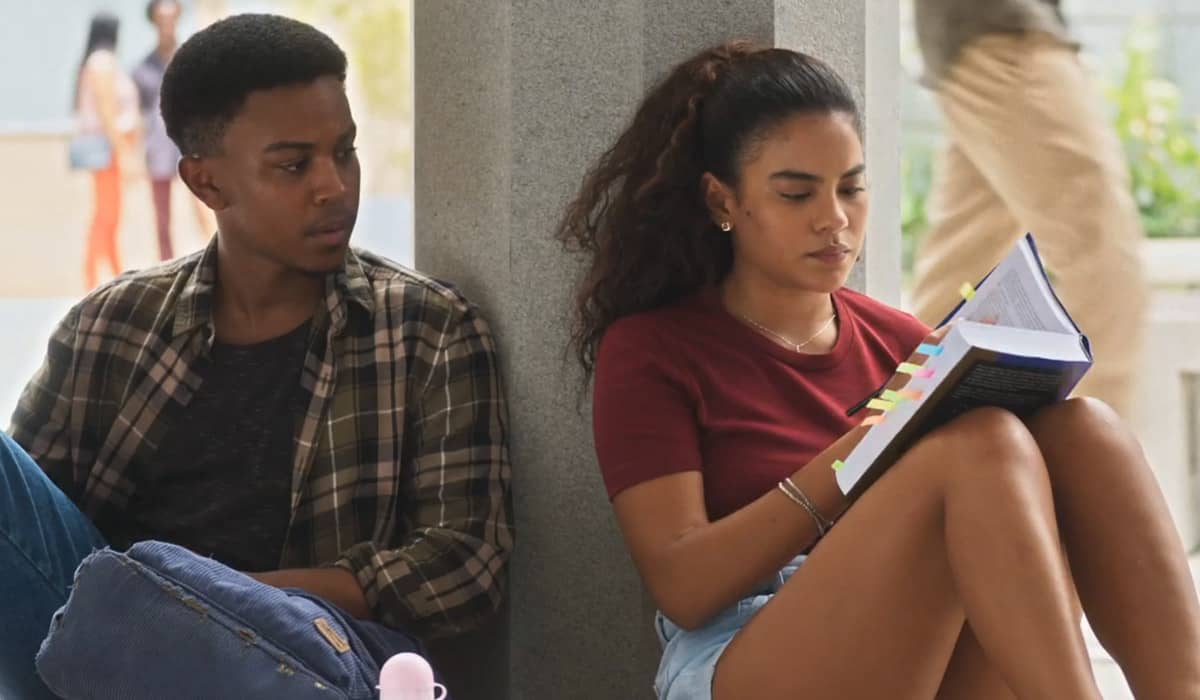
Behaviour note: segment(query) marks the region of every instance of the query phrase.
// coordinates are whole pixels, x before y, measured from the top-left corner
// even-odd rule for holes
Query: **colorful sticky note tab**
[[[894,403],[898,403],[908,398],[900,392],[888,389],[882,392],[880,396],[883,400],[890,401]]]
[[[960,295],[966,300],[969,301],[975,296],[976,291],[974,287],[969,283],[964,282],[959,291]]]
[[[920,369],[920,370],[913,372],[912,376],[919,378],[932,378],[935,374],[934,370],[930,369]]]
[[[943,348],[939,345],[925,344],[923,343],[917,348],[916,353],[928,356],[935,356],[939,355],[943,352]]]
[[[867,404],[867,408],[873,410],[878,410],[887,411],[892,409],[896,405],[892,402],[876,398],[878,399],[873,399]]]
[[[875,415],[866,418],[862,421],[862,425],[867,426],[873,426],[883,422],[885,415]]]
[[[845,465],[842,460],[835,460],[831,465],[834,472],[840,471]]]
[[[911,390],[907,389],[897,392],[897,393],[904,398],[910,400],[919,400],[923,397],[923,392],[916,390]]]
[[[922,370],[921,366],[911,363],[906,362],[901,364],[896,368],[898,373],[908,374],[912,375]]]

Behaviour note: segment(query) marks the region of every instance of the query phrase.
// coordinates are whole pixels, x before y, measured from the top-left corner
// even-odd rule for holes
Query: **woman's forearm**
[[[697,526],[682,533],[660,551],[657,564],[646,578],[665,614],[682,627],[695,627],[748,593],[813,543],[818,537],[818,525],[806,510],[776,488],[735,512],[717,521]],[[822,516],[832,521],[842,514],[849,504],[838,488],[831,466],[834,460],[845,458],[867,431],[856,427],[792,475],[793,481],[812,501]]]

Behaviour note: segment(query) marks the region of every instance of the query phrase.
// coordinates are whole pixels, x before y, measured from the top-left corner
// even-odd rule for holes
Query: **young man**
[[[977,281],[995,265],[1025,231],[1033,232],[1062,299],[1092,343],[1096,362],[1076,392],[1104,400],[1126,416],[1130,414],[1146,313],[1147,290],[1138,251],[1142,230],[1120,145],[1106,118],[1064,23],[1058,0],[915,0],[916,31],[926,66],[925,82],[934,89],[945,123],[946,145],[940,157],[929,204],[930,226],[919,247],[913,296],[914,312],[926,324],[938,324],[956,303],[960,284]]]
[[[161,106],[167,130],[184,155],[178,168],[185,183],[216,215],[220,231],[205,251],[156,268],[127,274],[89,295],[70,312],[51,338],[46,361],[27,388],[12,421],[11,440],[0,435],[0,648],[0,697],[34,698],[45,692],[34,675],[33,658],[53,613],[68,597],[73,569],[93,548],[156,539],[184,546],[274,586],[304,589],[356,616],[423,637],[466,631],[495,610],[501,599],[504,566],[511,546],[506,418],[492,336],[477,310],[454,289],[348,245],[359,202],[359,167],[352,119],[344,87],[346,56],[327,36],[303,23],[271,15],[240,15],[215,23],[180,46],[164,76]]]

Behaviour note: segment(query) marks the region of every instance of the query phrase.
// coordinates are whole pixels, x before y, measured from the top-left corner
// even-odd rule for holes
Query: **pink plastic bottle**
[[[444,686],[435,682],[432,669],[426,660],[419,655],[405,652],[391,657],[382,667],[379,680],[380,700],[442,700],[447,693]]]

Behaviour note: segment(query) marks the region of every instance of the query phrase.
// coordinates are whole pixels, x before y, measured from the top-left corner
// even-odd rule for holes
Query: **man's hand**
[[[357,619],[372,620],[373,616],[356,578],[347,570],[336,567],[313,569],[290,569],[246,574],[262,583],[281,588],[297,588],[322,598],[336,605]]]

